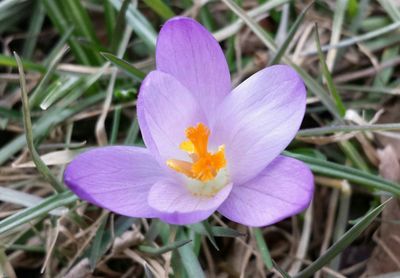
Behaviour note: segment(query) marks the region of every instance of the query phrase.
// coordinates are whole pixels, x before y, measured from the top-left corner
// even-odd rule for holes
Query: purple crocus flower
[[[303,211],[309,204],[313,194],[313,176],[308,167],[300,161],[280,155],[294,137],[300,126],[305,112],[306,92],[303,82],[296,72],[288,66],[279,65],[266,68],[256,73],[232,90],[229,70],[223,53],[218,43],[205,28],[190,18],[177,17],[166,22],[159,34],[156,50],[156,70],[149,73],[142,84],[137,103],[138,119],[143,139],[147,148],[128,146],[112,146],[93,149],[78,156],[70,163],[65,172],[64,179],[69,188],[84,200],[119,214],[134,217],[157,218],[172,224],[190,224],[204,220],[217,211],[230,220],[249,226],[266,226]]]

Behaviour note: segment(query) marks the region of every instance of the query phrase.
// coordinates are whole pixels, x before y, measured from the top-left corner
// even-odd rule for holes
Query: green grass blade
[[[68,32],[70,25],[66,21],[62,12],[57,4],[58,1],[48,0],[42,0],[44,6],[47,14],[51,20],[54,25],[62,35]],[[86,52],[74,37],[70,37],[67,41],[71,49],[77,60],[81,63],[86,65],[90,65],[91,61]]]
[[[141,245],[137,248],[142,252],[147,253],[153,255],[160,255],[177,249],[187,244],[193,240],[187,239],[185,240],[179,240],[163,246],[158,248],[153,247],[144,245]]]
[[[205,278],[205,275],[202,269],[197,257],[192,248],[190,244],[186,244],[179,248],[178,251],[182,263],[189,277],[204,278]],[[184,231],[182,231],[178,233],[178,241],[187,240],[187,238],[183,232]]]
[[[338,132],[342,132],[346,133],[360,131],[364,132],[365,131],[400,131],[400,123],[388,123],[386,124],[382,124],[360,125],[342,125],[323,127],[317,128],[303,129],[297,132],[297,136],[316,136],[333,133]]]
[[[31,94],[30,99],[30,107],[36,107],[39,103],[41,100],[42,92],[44,91],[44,87],[45,87],[52,77],[55,71],[57,65],[67,51],[67,48],[64,48],[64,49],[60,51],[54,59],[50,63],[47,71],[38,84],[35,89]]]
[[[23,210],[10,216],[4,220],[0,221],[0,235],[8,231],[18,227],[36,218],[48,213],[54,209],[58,208],[62,206],[67,206],[78,200],[78,197],[71,192],[67,191],[62,193],[54,195],[48,198],[47,198],[37,205]]]
[[[100,252],[103,239],[104,232],[105,230],[105,226],[107,222],[108,217],[108,214],[105,214],[103,220],[102,218],[101,223],[97,230],[96,234],[90,249],[89,261],[91,269],[94,270],[99,259],[102,254],[101,252]]]
[[[146,74],[129,63],[122,59],[121,59],[114,55],[110,53],[101,52],[101,55],[108,60],[128,74],[133,77],[138,81],[142,81],[146,75]]]
[[[384,179],[381,177],[371,174],[362,171],[354,168],[331,162],[322,159],[311,157],[306,155],[296,154],[292,152],[285,151],[283,154],[300,160],[308,164],[313,171],[318,174],[324,175],[341,179],[346,179],[351,182],[361,185],[367,188],[372,189],[384,191],[395,195],[400,197],[400,185]]]
[[[316,272],[326,265],[334,258],[340,253],[356,239],[383,210],[385,206],[391,199],[383,203],[368,213],[356,224],[350,229],[336,242],[321,256],[315,261],[295,276],[295,278],[301,278],[310,277]]]
[[[128,9],[126,13],[126,17],[128,24],[130,24],[135,33],[144,41],[149,48],[149,51],[154,51],[155,49],[156,40],[157,34],[153,27],[143,15],[135,8],[130,3]],[[120,10],[122,5],[122,0],[110,0],[114,7],[118,10]]]
[[[270,270],[273,268],[273,264],[271,256],[263,235],[261,229],[257,228],[253,228],[253,232],[256,240],[257,245],[262,257],[264,263],[267,269]]]
[[[317,25],[315,25],[315,39],[318,51],[318,55],[321,67],[322,67],[322,71],[327,83],[328,89],[335,101],[337,109],[340,115],[340,116],[344,117],[346,110],[339,94],[337,91],[336,87],[334,84],[333,79],[327,65],[325,61],[325,58],[322,52],[320,42]]]
[[[34,144],[34,140],[32,131],[32,127],[28,97],[26,87],[25,75],[23,69],[22,63],[20,57],[14,51],[14,55],[17,61],[20,79],[22,106],[23,104],[23,114],[24,128],[26,136],[27,145],[33,160],[39,173],[48,181],[55,191],[60,192],[64,191],[65,189],[61,182],[52,174],[50,170],[42,160],[36,150]]]
[[[162,0],[143,0],[143,2],[155,12],[159,15],[165,20],[166,20],[176,15],[175,14]]]
[[[45,15],[43,5],[40,1],[36,1],[35,5],[32,12],[35,16],[32,16],[30,21],[29,24],[28,34],[28,38],[25,40],[24,45],[22,52],[22,57],[25,59],[31,59],[35,48],[36,46],[38,36],[42,28],[45,17]]]
[[[46,72],[46,68],[43,66],[39,64],[35,63],[31,61],[26,60],[22,62],[22,63],[24,70],[28,70],[44,73]],[[17,68],[17,64],[15,59],[13,56],[3,55],[5,54],[0,54],[0,66]]]
[[[271,65],[278,64],[285,53],[287,48],[292,40],[295,34],[303,21],[304,18],[306,14],[309,9],[314,3],[314,0],[307,5],[296,19],[289,31],[287,36],[280,47],[279,48],[277,52],[271,60],[270,59],[269,65]]]

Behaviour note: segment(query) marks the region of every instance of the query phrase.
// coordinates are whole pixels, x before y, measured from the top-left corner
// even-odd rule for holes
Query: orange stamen
[[[214,179],[220,170],[226,166],[226,161],[224,151],[224,146],[220,146],[217,152],[213,153],[208,152],[208,140],[210,133],[209,129],[201,122],[197,126],[186,128],[186,136],[188,140],[181,143],[180,148],[181,149],[189,154],[192,160],[192,163],[185,161],[171,159],[167,161],[167,165],[174,170],[191,178],[206,182]]]

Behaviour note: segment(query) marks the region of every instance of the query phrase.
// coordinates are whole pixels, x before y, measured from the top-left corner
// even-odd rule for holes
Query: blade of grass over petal
[[[39,204],[16,213],[1,221],[0,222],[0,235],[8,231],[18,227],[26,223],[44,215],[55,209],[60,207],[69,205],[75,202],[79,198],[71,192],[67,191],[62,193],[54,195],[45,199]]]
[[[27,94],[25,77],[21,60],[17,53],[13,52],[17,62],[20,79],[21,92],[22,96],[23,111],[24,129],[25,131],[27,144],[33,160],[37,168],[40,173],[52,186],[56,192],[61,192],[65,190],[65,188],[59,180],[52,174],[50,170],[42,160],[36,150],[33,139],[32,126],[30,113],[28,96]]]
[[[252,229],[256,240],[258,248],[260,252],[264,263],[267,269],[270,270],[273,268],[273,264],[271,256],[267,245],[264,239],[263,233],[262,233],[261,229],[257,228],[254,228]]]
[[[320,42],[317,23],[315,26],[315,41],[317,46],[319,59],[323,74],[325,79],[327,83],[328,89],[335,101],[337,109],[340,115],[340,116],[344,117],[346,110],[339,94],[338,93],[332,77],[328,67],[325,61],[325,58],[322,52]]]
[[[296,18],[295,22],[294,22],[289,31],[287,36],[278,50],[268,64],[269,65],[271,65],[278,64],[285,53],[289,45],[298,29],[303,21],[304,18],[309,9],[315,2],[316,1],[311,1]]]
[[[290,65],[301,75],[309,90],[315,95],[320,98],[321,101],[329,111],[336,119],[340,121],[342,120],[340,114],[338,113],[335,105],[329,96],[325,91],[323,87],[318,84],[309,74],[300,67],[292,62],[286,55],[282,55],[282,60]],[[273,40],[265,30],[264,30],[251,18],[232,0],[222,0],[226,5],[242,19],[255,34],[270,50],[276,52],[277,48]]]
[[[300,160],[308,164],[313,171],[315,173],[341,179],[345,179],[356,184],[361,185],[369,189],[379,190],[390,193],[396,196],[400,196],[400,185],[390,181],[386,180],[383,178],[357,169],[321,159],[295,153],[286,151],[284,151],[283,154]]]
[[[101,55],[108,60],[128,74],[133,77],[138,81],[142,81],[144,78],[146,74],[129,63],[122,59],[121,59],[114,55],[110,53],[101,52]]]
[[[315,261],[295,276],[295,278],[301,278],[310,277],[316,272],[326,265],[334,258],[340,253],[356,239],[370,224],[377,216],[381,213],[385,206],[392,199],[389,199],[368,213],[356,224],[350,229],[336,242],[321,256]]]

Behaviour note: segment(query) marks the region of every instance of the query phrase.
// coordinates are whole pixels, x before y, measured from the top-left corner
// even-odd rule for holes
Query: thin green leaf
[[[293,278],[285,271],[273,260],[272,260],[274,268],[281,274],[283,278]]]
[[[296,19],[289,31],[287,36],[278,50],[271,60],[270,59],[269,65],[271,65],[278,64],[282,57],[285,53],[287,48],[292,40],[295,34],[303,21],[304,18],[306,14],[309,9],[314,3],[314,0],[307,5]]]
[[[400,123],[388,123],[386,124],[382,124],[360,125],[341,125],[324,127],[316,128],[304,129],[300,130],[297,134],[299,136],[316,136],[338,132],[342,132],[346,133],[360,131],[400,131]]]
[[[48,69],[43,77],[38,84],[35,89],[31,94],[30,99],[30,106],[31,108],[37,106],[41,100],[40,99],[44,90],[44,88],[52,77],[56,68],[57,65],[67,51],[69,49],[65,48],[64,47],[50,63],[48,67]]]
[[[371,174],[365,172],[354,168],[320,159],[300,154],[296,154],[292,152],[284,151],[283,154],[297,159],[301,160],[310,166],[310,167],[314,172],[319,174],[337,178],[342,179],[346,179],[351,182],[361,185],[367,188],[372,189],[379,190],[391,193],[397,196],[400,196],[400,185],[384,179],[381,177]]]
[[[32,16],[28,26],[29,26],[28,32],[29,36],[25,41],[22,53],[23,58],[27,59],[31,59],[33,53],[36,46],[38,35],[40,32],[42,28],[45,17],[44,9],[42,4],[41,1],[37,1],[34,3],[34,7],[32,13],[36,16]]]
[[[215,240],[212,228],[208,222],[206,221],[204,221],[202,222],[190,225],[189,226],[189,227],[198,233],[206,236],[209,240],[216,250],[219,250]]]
[[[107,222],[108,217],[108,214],[105,214],[98,228],[94,239],[93,240],[90,250],[89,260],[90,266],[91,269],[94,270],[99,259],[101,257],[102,253],[100,252],[103,239],[104,232],[105,230],[105,226]]]
[[[146,44],[152,52],[155,48],[157,34],[153,27],[143,15],[130,3],[128,9],[126,13],[126,17],[128,24],[130,24],[132,28],[135,32]],[[118,10],[122,7],[122,0],[110,0],[114,7]]]
[[[143,80],[146,74],[129,63],[125,61],[110,53],[101,52],[101,55],[108,60],[128,74],[136,79],[136,80],[141,81]]]
[[[158,248],[144,245],[140,245],[138,248],[138,250],[142,251],[142,252],[150,254],[155,256],[163,254],[167,252],[173,251],[187,244],[193,240],[187,239],[185,240],[179,240],[166,245]]]
[[[340,116],[344,117],[345,113],[346,113],[346,109],[344,106],[340,96],[337,91],[336,87],[334,84],[333,79],[327,65],[325,61],[325,58],[322,52],[320,42],[317,25],[315,25],[315,39],[318,51],[319,60],[322,68],[322,71],[327,83],[328,89],[335,101],[337,109],[340,115]]]
[[[180,248],[178,250],[182,264],[186,271],[189,277],[204,278],[205,278],[205,275],[202,269],[197,257],[192,248],[190,244],[185,244],[187,245],[184,245]],[[187,238],[183,231],[179,232],[178,233],[178,240],[182,241],[183,240],[187,240]]]
[[[48,181],[55,191],[60,192],[64,191],[66,189],[59,180],[52,174],[50,170],[42,160],[36,150],[34,144],[34,140],[32,130],[32,126],[29,106],[29,102],[26,87],[25,75],[23,70],[23,66],[20,58],[16,52],[13,53],[16,59],[18,66],[20,80],[22,105],[23,105],[23,111],[24,129],[25,131],[27,144],[33,160],[40,174]]]
[[[165,20],[166,20],[176,15],[175,14],[171,9],[170,9],[168,5],[167,5],[161,0],[143,0],[143,2],[155,12],[159,15]]]
[[[263,235],[261,229],[257,228],[253,228],[254,235],[257,243],[258,248],[260,252],[264,263],[267,269],[270,270],[273,268],[273,264],[271,256]]]
[[[310,277],[316,272],[326,265],[334,258],[340,253],[356,239],[383,210],[385,206],[391,199],[383,203],[368,213],[356,224],[350,229],[336,242],[321,256],[311,264],[295,276],[295,278],[301,278]]]
[[[37,205],[23,210],[10,216],[4,220],[0,221],[0,235],[8,231],[18,227],[43,215],[48,213],[53,210],[60,207],[69,205],[75,202],[79,198],[71,192],[67,191],[66,192],[60,193],[47,198]]]

